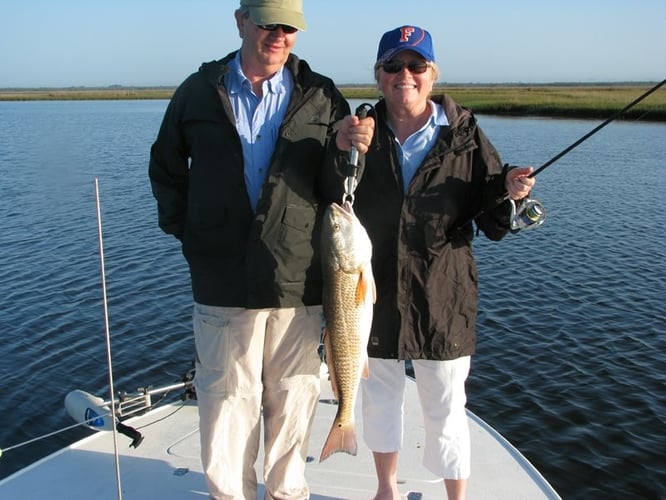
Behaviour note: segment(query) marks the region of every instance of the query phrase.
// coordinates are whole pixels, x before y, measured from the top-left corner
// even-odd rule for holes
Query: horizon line
[[[439,82],[435,83],[434,87],[452,86],[571,86],[575,85],[580,86],[613,85],[632,85],[657,83],[657,80],[623,80],[621,81],[598,81],[594,82],[584,81],[563,81],[541,82],[505,81],[507,82]],[[170,89],[177,88],[180,84],[168,85],[133,85],[112,84],[108,85],[77,85],[55,86],[4,86],[0,87],[0,91],[35,90],[78,90],[82,89],[95,90],[141,89]],[[366,83],[340,83],[335,85],[339,88],[348,87],[359,87],[363,88],[372,87],[376,87],[376,82],[370,82]]]

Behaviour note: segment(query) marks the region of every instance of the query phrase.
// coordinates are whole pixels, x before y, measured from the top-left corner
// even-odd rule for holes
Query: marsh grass
[[[437,86],[432,94],[447,93],[463,106],[470,108],[476,113],[513,115],[520,116],[544,116],[598,118],[606,118],[623,108],[655,85],[651,84],[571,85],[465,85]],[[0,101],[45,100],[116,100],[139,99],[169,99],[175,89],[171,87],[143,88],[115,87],[105,88],[33,89],[0,89]],[[654,121],[666,121],[666,88],[662,87],[623,115],[622,119],[640,119]],[[371,86],[339,86],[343,94],[347,99],[363,99],[373,103],[379,96],[378,88]]]
[[[0,89],[0,101],[21,101],[44,100],[120,100],[143,99],[168,99],[172,96],[175,89],[171,87],[159,87],[157,88],[77,88],[55,89]]]
[[[643,94],[653,86],[642,86],[571,87],[516,87],[451,89],[450,93],[456,100],[480,113],[500,113],[524,115],[566,116],[575,117],[602,117],[609,116],[625,107]],[[623,118],[632,119],[643,117],[654,120],[666,120],[666,90],[662,87],[626,112]]]
[[[547,86],[439,86],[434,89],[433,94],[447,93],[463,106],[470,108],[476,113],[513,115],[606,118],[625,107],[654,86],[650,84],[643,85],[617,85],[597,86],[577,85]],[[641,119],[657,121],[666,121],[666,87],[661,87],[625,113],[621,118],[628,119]],[[370,98],[375,99],[380,95],[376,89],[368,87],[341,89],[347,98],[365,99]]]

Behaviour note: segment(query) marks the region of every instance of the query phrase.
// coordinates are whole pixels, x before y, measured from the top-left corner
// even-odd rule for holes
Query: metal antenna
[[[110,399],[112,422],[116,423],[116,410],[114,394],[113,373],[112,367],[108,307],[106,288],[104,257],[101,216],[98,178],[96,176],[94,181],[96,205],[98,233],[99,251],[101,267],[101,272],[103,299],[107,359],[108,373],[110,389]],[[113,429],[114,455],[115,461],[117,492],[117,496],[118,500],[122,500],[122,493],[117,435],[116,427],[114,424]]]

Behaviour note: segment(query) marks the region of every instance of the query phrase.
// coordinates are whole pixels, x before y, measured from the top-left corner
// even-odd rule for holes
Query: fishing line
[[[38,441],[48,438],[67,431],[81,426],[85,426],[89,421],[74,424],[34,438],[0,449],[0,456],[1,456],[8,451],[16,449]]]
[[[189,371],[184,377],[182,382],[158,388],[153,389],[137,394],[123,397],[118,400],[118,405],[124,417],[128,417],[140,412],[146,412],[151,411],[159,407],[166,399],[172,390],[184,388],[186,393],[180,397],[184,402],[172,412],[154,421],[144,424],[136,429],[142,429],[164,420],[179,411],[186,405],[188,400],[193,399],[194,396],[190,393],[193,379],[193,371]],[[22,447],[51,437],[79,427],[84,427],[91,428],[91,425],[95,420],[112,416],[111,410],[107,412],[97,413],[90,418],[36,437],[5,447],[0,447],[0,458],[2,458],[6,452],[14,450]],[[134,403],[146,402],[146,397],[157,393],[162,394],[159,400],[147,406],[143,406],[135,408],[131,407]],[[102,406],[108,406],[111,401],[103,401]],[[130,406],[129,411],[124,408]]]

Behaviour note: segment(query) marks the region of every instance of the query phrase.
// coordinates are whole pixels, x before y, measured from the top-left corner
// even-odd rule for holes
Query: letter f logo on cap
[[[422,56],[425,60],[434,62],[434,53],[431,36],[427,31],[421,28],[414,26],[405,25],[384,33],[380,41],[377,56],[377,61],[384,62],[393,57],[402,50],[411,50],[416,52]]]
[[[402,27],[401,29],[401,33],[400,42],[408,42],[411,35],[414,33],[415,29],[414,27]]]

